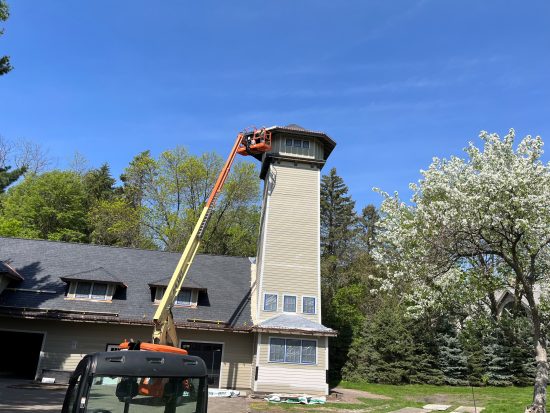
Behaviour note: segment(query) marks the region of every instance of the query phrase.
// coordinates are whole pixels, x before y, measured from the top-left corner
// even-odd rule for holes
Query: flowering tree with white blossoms
[[[525,412],[546,413],[546,388],[548,381],[547,341],[546,330],[548,321],[545,309],[547,286],[550,279],[550,165],[541,162],[543,142],[541,138],[526,137],[515,147],[515,132],[511,130],[504,138],[483,131],[480,136],[484,144],[481,149],[471,143],[465,150],[467,158],[434,159],[428,170],[422,172],[423,178],[416,184],[411,184],[413,195],[410,205],[401,202],[396,194],[392,196],[382,192],[385,198],[381,207],[380,244],[375,253],[378,260],[386,265],[389,275],[382,283],[387,289],[404,280],[415,286],[415,310],[437,306],[440,301],[449,301],[449,294],[458,302],[463,303],[505,288],[513,291],[517,300],[526,302],[532,323],[532,335],[537,368],[534,389],[533,403]],[[471,303],[471,310],[479,308]]]

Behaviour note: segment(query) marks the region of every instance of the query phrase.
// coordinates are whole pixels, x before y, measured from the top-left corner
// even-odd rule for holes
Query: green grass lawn
[[[400,386],[345,382],[340,383],[341,387],[366,391],[391,397],[391,406],[385,407],[382,400],[362,399],[364,406],[374,406],[373,413],[392,411],[393,407],[399,408],[408,406],[413,407],[420,407],[428,403],[451,404],[453,408],[462,405],[474,406],[471,387],[419,385],[404,385]],[[474,393],[477,406],[485,407],[484,413],[523,413],[526,406],[530,404],[532,397],[532,387],[521,388],[517,387],[474,387]]]
[[[365,391],[376,394],[390,397],[390,400],[385,400],[365,398],[359,398],[360,403],[349,403],[333,402],[322,406],[316,405],[312,406],[253,403],[251,406],[253,411],[276,410],[306,410],[310,412],[346,411],[355,410],[367,413],[386,413],[405,407],[421,407],[427,403],[447,404],[452,406],[447,413],[462,405],[474,406],[472,389],[468,387],[417,385],[386,385],[349,382],[340,382],[340,387]],[[523,413],[526,406],[530,404],[532,397],[532,388],[506,387],[476,387],[474,391],[477,407],[485,407],[484,413]]]

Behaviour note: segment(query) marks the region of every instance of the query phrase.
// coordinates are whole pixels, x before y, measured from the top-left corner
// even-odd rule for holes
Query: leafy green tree
[[[12,70],[12,66],[11,65],[9,56],[0,56],[0,76],[5,74]],[[6,21],[9,17],[9,9],[7,4],[4,0],[0,0],[0,22]],[[4,32],[4,30],[0,28],[0,37]]]
[[[80,177],[76,173],[60,171],[51,171],[38,176],[32,175],[27,176],[21,183],[9,189],[5,195],[3,203],[3,223],[0,227],[6,231],[6,235],[28,236],[56,240],[86,242],[88,238],[88,227],[86,205],[86,193]]]
[[[92,230],[90,239],[92,243],[125,247],[156,249],[157,247],[150,239],[145,236],[143,229],[142,218],[143,212],[141,208],[136,208],[120,196],[112,199],[100,199],[94,204],[89,213]]]
[[[419,307],[429,307],[435,304],[446,291],[460,285],[463,291],[485,290],[484,278],[471,276],[472,258],[485,255],[496,257],[498,271],[489,272],[488,276],[496,285],[500,284],[521,293],[528,305],[529,316],[532,321],[532,342],[537,367],[532,405],[526,410],[531,413],[545,413],[548,372],[546,316],[541,305],[546,299],[547,290],[542,289],[542,299],[535,294],[537,285],[548,285],[550,278],[550,167],[541,161],[543,141],[540,137],[526,137],[515,146],[515,134],[513,130],[501,140],[496,134],[480,133],[485,147],[481,149],[472,144],[466,149],[467,159],[456,157],[446,160],[435,159],[426,171],[422,171],[423,179],[411,187],[413,191],[412,206],[386,194],[382,207],[381,232],[377,258],[386,265],[389,271],[384,283],[389,289],[394,281],[406,279],[419,291],[428,291]]]
[[[223,165],[223,160],[215,153],[206,153],[200,156],[191,155],[183,148],[179,147],[173,150],[163,152],[158,159],[154,159],[147,150],[133,159],[121,178],[124,184],[123,191],[129,203],[135,207],[143,208],[142,222],[150,238],[163,249],[170,251],[182,251],[198,218]],[[245,163],[235,165],[218,200],[201,248],[202,252],[241,255],[254,255],[259,217],[257,206],[259,199],[259,183],[254,165]]]

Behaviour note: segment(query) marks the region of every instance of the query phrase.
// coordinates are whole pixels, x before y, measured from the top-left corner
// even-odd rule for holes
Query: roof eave
[[[251,329],[255,332],[268,333],[287,334],[302,335],[323,336],[332,337],[336,337],[339,333],[335,330],[317,330],[295,329],[282,328],[270,327],[262,327],[256,326]]]

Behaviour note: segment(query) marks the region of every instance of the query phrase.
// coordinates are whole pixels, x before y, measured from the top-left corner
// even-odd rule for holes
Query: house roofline
[[[90,311],[66,310],[31,308],[4,306],[0,306],[0,317],[7,316],[23,319],[55,320],[69,322],[80,322],[94,324],[113,324],[143,326],[153,326],[152,321],[120,318],[117,313]],[[241,333],[251,333],[251,327],[228,327],[220,324],[208,325],[204,325],[197,320],[197,322],[176,322],[176,327],[182,329],[215,331]]]
[[[286,334],[305,335],[319,336],[336,337],[339,333],[335,330],[326,331],[318,330],[307,330],[297,329],[275,328],[271,328],[253,327],[251,330],[255,332],[268,333]]]

